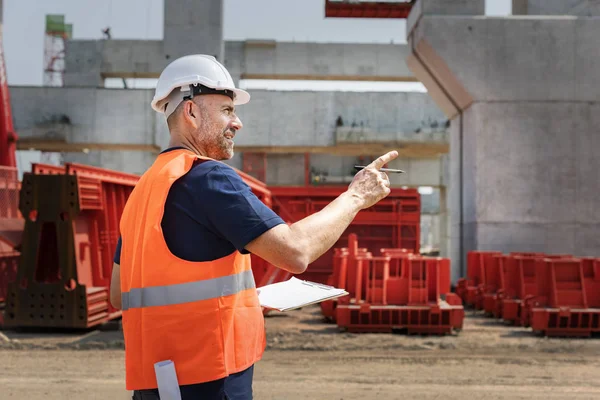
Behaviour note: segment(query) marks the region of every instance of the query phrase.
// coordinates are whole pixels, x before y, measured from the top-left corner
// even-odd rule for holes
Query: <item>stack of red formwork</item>
[[[522,308],[522,319],[525,326],[531,326],[532,330],[548,336],[571,336],[588,337],[595,332],[600,332],[600,259],[586,258],[540,258],[535,261],[536,275],[536,293],[525,297]]]
[[[562,259],[573,257],[569,255],[563,254],[547,255],[542,253],[516,253],[493,255],[489,257],[484,257],[481,265],[482,281],[477,288],[475,304],[477,309],[480,304],[486,314],[522,325],[520,307],[521,302],[527,295],[536,293],[535,261],[540,258]]]
[[[488,251],[470,251],[467,255],[467,277],[457,280],[456,293],[461,299],[464,305],[467,306],[473,306],[477,309],[483,309],[483,298],[481,295],[481,285],[484,285],[485,279],[485,274],[484,270],[486,261],[491,259],[492,257],[502,255],[502,252]]]
[[[350,235],[347,254],[341,253],[339,257],[347,257],[347,262],[337,264],[346,268],[346,281],[342,286],[350,295],[339,299],[334,310],[336,324],[352,332],[390,332],[396,329],[404,329],[411,333],[446,334],[462,328],[464,312],[460,299],[450,291],[450,264],[448,259],[424,257],[399,249],[383,249],[377,257],[367,251],[359,251],[356,235]]]
[[[548,336],[589,336],[595,332],[600,332],[600,258],[579,258],[569,254],[511,253],[507,255],[471,252],[469,271],[476,270],[479,275],[474,275],[480,282],[474,296],[470,298],[477,307],[481,303],[485,311],[494,316],[521,326],[529,327]],[[464,279],[460,294],[466,295]]]
[[[75,164],[67,164],[63,167],[34,165],[32,172],[24,174],[20,196],[20,211],[26,217],[16,281],[9,284],[5,316],[5,324],[10,327],[21,327],[26,326],[84,328],[94,326],[119,316],[120,312],[112,307],[109,301],[109,289],[114,253],[119,234],[119,220],[126,201],[139,177],[110,170]]]
[[[373,206],[358,213],[352,222],[334,246],[308,267],[307,271],[299,278],[326,284],[333,271],[334,248],[342,248],[347,243],[349,234],[356,234],[365,248],[373,254],[379,254],[381,248],[403,248],[418,253],[420,248],[420,195],[416,189],[407,189],[393,188],[387,197]],[[269,187],[273,197],[273,208],[287,223],[293,223],[321,210],[347,189],[342,186],[310,186],[294,187],[273,186]]]

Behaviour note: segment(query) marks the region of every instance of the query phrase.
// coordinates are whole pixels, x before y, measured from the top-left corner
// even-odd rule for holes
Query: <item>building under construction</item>
[[[164,117],[149,107],[155,90],[127,88],[128,79],[156,79],[170,61],[191,53],[211,54],[228,67],[237,86],[255,80],[303,81],[420,82],[427,92],[370,92],[249,89],[253,100],[237,109],[245,127],[236,138],[236,156],[228,161],[258,198],[290,224],[321,210],[344,191],[359,166],[394,148],[401,155],[387,166],[402,169],[405,174],[390,174],[392,189],[388,197],[357,215],[335,246],[310,265],[300,278],[345,289],[349,294],[280,318],[266,319],[270,349],[278,358],[262,360],[258,383],[262,398],[374,398],[405,398],[405,387],[413,398],[448,397],[448,386],[457,398],[503,398],[512,390],[527,395],[545,389],[560,397],[597,398],[598,346],[570,342],[565,337],[589,337],[600,332],[600,213],[595,205],[600,189],[597,127],[600,55],[596,50],[600,25],[600,1],[585,0],[512,0],[512,16],[486,17],[484,0],[423,0],[387,1],[323,0],[324,18],[405,18],[407,44],[310,43],[267,40],[228,41],[223,39],[223,0],[164,0],[163,40],[117,40],[107,28],[97,40],[73,40],[71,26],[63,15],[47,15],[44,57],[44,87],[8,86],[0,50],[0,321],[0,352],[23,345],[11,339],[18,328],[64,328],[88,331],[122,316],[107,299],[122,210],[139,177],[168,144],[169,135]],[[257,287],[287,280],[291,275],[252,254],[252,272]],[[117,397],[112,372],[94,370],[86,385],[114,386],[109,398]],[[424,339],[350,334],[397,331],[446,337]],[[47,382],[30,367],[4,368],[7,376],[35,375],[35,382]],[[83,375],[88,365],[76,366],[76,356],[68,366]],[[561,338],[554,341],[533,341],[536,334]],[[310,365],[309,375],[297,374],[297,365]],[[3,378],[12,391],[22,380]],[[100,363],[104,352],[98,352],[90,365]],[[422,358],[423,368],[413,368],[412,361]],[[534,371],[543,365],[544,377]],[[95,375],[109,374],[104,382]]]

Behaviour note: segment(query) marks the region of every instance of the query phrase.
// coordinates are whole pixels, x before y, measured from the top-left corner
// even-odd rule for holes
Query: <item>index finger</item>
[[[391,151],[381,156],[372,162],[371,165],[377,169],[381,169],[384,165],[398,157],[398,152],[396,151]]]

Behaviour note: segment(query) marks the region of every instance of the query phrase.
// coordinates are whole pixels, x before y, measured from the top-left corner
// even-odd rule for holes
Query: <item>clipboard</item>
[[[261,306],[267,308],[284,312],[344,296],[349,294],[347,291],[331,286],[313,282],[302,280],[292,277],[289,280],[268,285],[258,288],[259,292],[259,301]]]

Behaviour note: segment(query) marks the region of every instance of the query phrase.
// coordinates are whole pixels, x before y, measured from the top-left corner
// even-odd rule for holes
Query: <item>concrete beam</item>
[[[513,0],[513,15],[563,15],[586,16],[600,16],[600,0]]]
[[[242,79],[309,79],[352,80],[407,81],[415,80],[406,64],[405,60],[409,53],[406,45],[382,44],[295,43],[287,42],[262,41],[247,40],[244,45],[242,62],[244,66],[240,75]]]
[[[406,45],[374,44],[299,43],[249,40],[244,42],[224,42],[225,50],[224,63],[236,81],[240,79],[340,80],[361,81],[417,81],[405,62],[410,50]],[[119,40],[70,40],[66,60],[65,86],[102,86],[102,78],[157,78],[164,67],[175,58],[175,54],[165,54],[163,41]],[[189,49],[186,54],[193,52]]]

